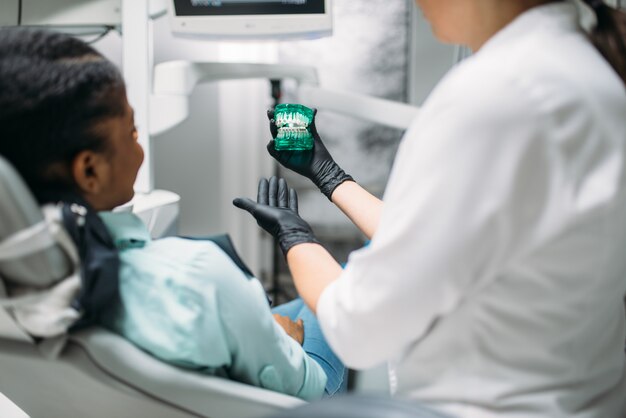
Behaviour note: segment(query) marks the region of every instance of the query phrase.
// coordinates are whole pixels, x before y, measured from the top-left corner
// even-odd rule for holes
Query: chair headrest
[[[20,233],[44,222],[42,211],[32,194],[21,177],[6,159],[0,156],[0,246],[16,236]],[[7,259],[0,258],[0,277],[8,282],[24,286],[47,287],[71,274],[73,265],[70,259],[59,245],[50,240],[51,244],[32,253]]]

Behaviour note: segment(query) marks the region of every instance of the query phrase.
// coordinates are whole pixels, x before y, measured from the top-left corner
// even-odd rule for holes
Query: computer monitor
[[[170,0],[172,29],[175,34],[181,35],[252,39],[263,38],[302,38],[327,36],[332,33],[332,0]]]

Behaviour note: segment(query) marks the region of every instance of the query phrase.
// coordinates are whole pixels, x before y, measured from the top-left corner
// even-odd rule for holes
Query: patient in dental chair
[[[106,309],[97,310],[86,303],[79,307],[87,318],[116,332],[162,360],[197,371],[222,376],[309,400],[345,391],[346,370],[324,341],[315,317],[299,300],[276,308],[273,316],[261,284],[217,241],[176,238],[152,240],[145,226],[133,213],[110,211],[133,198],[133,187],[143,156],[123,80],[115,66],[84,42],[65,35],[38,30],[2,29],[0,33],[0,154],[11,162],[24,179],[40,203],[69,203],[85,209],[86,213],[76,225],[74,237],[81,255],[83,276],[92,275],[98,280],[114,284],[115,296],[105,300]],[[84,276],[81,294],[96,293],[104,286],[85,286],[89,281]],[[97,257],[96,247],[109,249],[113,257]],[[93,294],[93,301],[104,295]]]

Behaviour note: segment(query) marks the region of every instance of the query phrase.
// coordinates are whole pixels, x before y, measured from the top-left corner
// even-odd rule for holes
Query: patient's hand
[[[274,318],[279,325],[283,328],[288,335],[294,339],[301,345],[303,344],[304,334],[303,319],[300,319],[296,322],[292,321],[289,317],[278,315],[280,314],[273,314]]]

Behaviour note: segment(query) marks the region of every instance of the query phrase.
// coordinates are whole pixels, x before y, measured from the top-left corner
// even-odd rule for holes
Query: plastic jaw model
[[[313,122],[314,114],[313,110],[305,106],[297,104],[279,104],[274,111],[274,118],[278,132],[274,144],[276,150],[281,151],[287,150],[296,151],[312,150],[314,143],[314,138],[310,131],[310,126]]]

